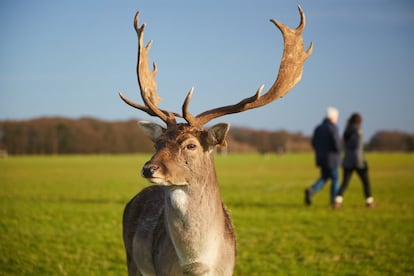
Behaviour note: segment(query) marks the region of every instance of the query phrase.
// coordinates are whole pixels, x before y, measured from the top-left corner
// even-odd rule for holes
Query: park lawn
[[[311,154],[261,155],[230,154],[216,157],[216,167],[223,199],[231,213],[237,236],[238,252],[235,275],[406,275],[414,273],[411,255],[414,250],[414,154],[378,154],[368,154],[373,194],[377,202],[377,208],[365,209],[360,181],[355,174],[345,195],[344,208],[337,210],[330,209],[329,203],[328,186],[315,196],[313,205],[309,207],[304,206],[303,199],[304,188],[310,185],[319,174]],[[125,259],[121,231],[122,212],[125,204],[135,193],[148,184],[139,175],[140,169],[150,155],[128,155],[76,156],[37,156],[9,157],[0,161],[0,275],[126,275]]]

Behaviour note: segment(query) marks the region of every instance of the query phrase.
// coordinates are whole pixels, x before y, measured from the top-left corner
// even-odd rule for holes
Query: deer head
[[[122,100],[129,105],[161,119],[166,124],[166,128],[156,124],[147,122],[139,122],[140,127],[155,143],[158,152],[164,152],[153,157],[151,161],[147,162],[142,171],[143,176],[156,183],[166,183],[179,185],[186,183],[186,179],[178,179],[181,174],[175,173],[183,168],[177,160],[162,161],[160,156],[167,156],[162,146],[168,144],[170,152],[174,147],[170,145],[174,142],[177,148],[174,153],[169,152],[168,156],[177,159],[179,152],[183,154],[182,159],[189,158],[201,149],[208,152],[213,146],[225,144],[225,137],[229,128],[228,124],[217,124],[209,131],[204,131],[203,126],[213,119],[229,114],[241,112],[266,105],[284,96],[300,81],[305,60],[311,55],[313,47],[312,43],[307,51],[305,51],[301,35],[305,26],[305,16],[300,6],[298,6],[301,21],[297,29],[291,29],[285,25],[275,20],[270,20],[282,33],[284,40],[284,51],[276,80],[267,92],[262,95],[264,85],[260,86],[253,96],[243,99],[238,104],[224,106],[205,111],[194,117],[188,110],[189,103],[193,93],[193,89],[190,90],[182,106],[182,114],[160,109],[158,106],[160,98],[157,92],[157,84],[155,78],[157,71],[157,66],[153,62],[153,69],[149,70],[148,54],[152,44],[152,40],[144,47],[144,36],[145,24],[138,26],[139,12],[135,14],[134,26],[138,36],[138,51],[137,74],[139,87],[144,105],[139,104],[128,99],[123,94],[119,93]],[[176,117],[184,118],[187,124],[177,124]],[[160,178],[161,173],[166,179]],[[195,139],[185,139],[191,136]],[[171,169],[166,163],[171,164]]]
[[[156,152],[152,158],[143,166],[142,175],[153,183],[168,185],[187,185],[191,183],[202,183],[201,179],[206,179],[206,172],[214,170],[214,165],[209,155],[216,145],[223,144],[229,128],[229,124],[221,123],[210,128],[206,131],[190,125],[182,124],[171,124],[165,129],[158,124],[142,121],[138,124],[144,132],[154,141]]]

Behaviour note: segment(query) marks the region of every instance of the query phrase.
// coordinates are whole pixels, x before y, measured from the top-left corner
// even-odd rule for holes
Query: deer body
[[[263,106],[287,94],[301,78],[305,60],[311,55],[313,44],[305,51],[301,36],[305,25],[305,15],[299,6],[301,21],[297,29],[292,29],[275,20],[270,20],[282,33],[284,40],[284,50],[276,80],[267,92],[262,95],[262,85],[253,96],[244,99],[237,104],[224,106],[208,110],[195,116],[189,113],[188,106],[194,89],[191,89],[184,101],[181,114],[163,110],[158,107],[160,99],[157,93],[155,77],[157,68],[154,62],[152,72],[149,68],[148,55],[152,42],[144,46],[143,39],[145,25],[138,26],[139,13],[136,14],[134,24],[138,37],[138,51],[137,74],[143,105],[134,102],[119,94],[123,101],[133,107],[159,118],[165,123],[166,127],[147,122],[140,122],[140,127],[154,142],[156,151],[150,160],[143,166],[142,175],[155,185],[145,188],[128,203],[124,211],[123,220],[123,237],[127,255],[128,275],[232,275],[235,263],[236,245],[232,223],[221,199],[214,166],[213,153],[216,146],[225,145],[229,124],[217,124],[206,130],[202,127],[213,119],[229,114],[236,113]],[[187,123],[177,123],[175,117],[182,117]]]
[[[155,140],[156,152],[152,158],[144,165],[142,173],[147,179],[159,185],[146,188],[134,198],[126,207],[124,213],[124,239],[127,252],[130,275],[136,275],[138,271],[145,275],[231,275],[235,262],[235,240],[233,228],[229,217],[221,199],[214,166],[213,153],[214,146],[223,141],[228,130],[228,124],[222,124],[212,127],[210,131],[200,131],[193,127],[181,125],[165,130],[160,136],[152,129],[147,129],[150,124],[141,123],[142,128],[149,133],[150,137]],[[158,131],[161,127],[154,124],[150,127],[155,127]]]

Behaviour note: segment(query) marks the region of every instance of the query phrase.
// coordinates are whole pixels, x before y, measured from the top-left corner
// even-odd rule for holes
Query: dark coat
[[[345,153],[343,163],[343,167],[347,169],[358,168],[364,168],[366,165],[366,163],[363,151],[363,140],[362,129],[354,124],[350,124],[346,129],[343,136]]]
[[[315,128],[314,133],[312,139],[312,145],[315,151],[316,155],[316,164],[321,167],[328,168],[334,168],[339,167],[340,163],[340,157],[341,143],[337,126],[328,119],[324,119],[324,120],[320,125]]]

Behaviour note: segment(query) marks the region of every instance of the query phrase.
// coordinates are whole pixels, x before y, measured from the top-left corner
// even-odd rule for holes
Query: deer
[[[238,113],[266,105],[284,96],[301,80],[305,60],[312,54],[313,44],[305,51],[302,35],[305,25],[305,14],[299,5],[300,23],[296,29],[292,29],[276,20],[269,20],[281,31],[284,41],[284,48],[276,80],[267,92],[262,95],[263,85],[259,87],[255,94],[235,104],[211,109],[194,116],[188,110],[189,102],[195,89],[191,88],[184,100],[181,110],[181,114],[161,109],[159,105],[160,98],[157,92],[157,84],[155,78],[158,69],[155,62],[149,67],[148,54],[153,41],[144,44],[145,23],[139,26],[139,12],[135,14],[134,25],[138,40],[137,78],[143,104],[132,101],[119,92],[119,96],[127,104],[163,121],[163,125],[147,121],[138,121],[139,127],[154,142],[155,154],[142,166],[141,175],[152,184],[144,188],[126,204],[123,215],[123,237],[126,254],[126,261],[129,275],[233,275],[236,259],[236,241],[234,228],[228,211],[221,198],[214,162],[215,147],[226,146],[226,137],[231,126],[227,123],[218,123],[208,128],[204,126],[214,119],[230,114]],[[177,123],[177,118],[183,121]]]

